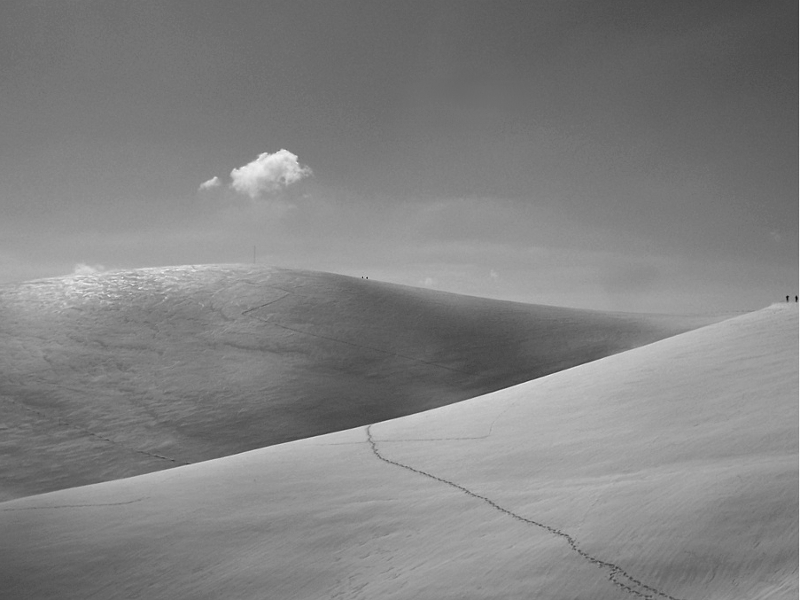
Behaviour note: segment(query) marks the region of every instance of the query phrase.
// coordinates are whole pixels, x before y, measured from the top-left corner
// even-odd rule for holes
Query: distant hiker
[[[798,295],[796,295],[795,297],[795,301],[797,304],[798,300]]]
[[[786,299],[787,304],[790,300],[790,296],[787,295],[786,298]]]

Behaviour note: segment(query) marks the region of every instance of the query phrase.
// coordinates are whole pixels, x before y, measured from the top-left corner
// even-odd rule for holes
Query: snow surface
[[[0,287],[0,500],[141,474],[406,415],[480,395],[720,320],[717,316],[692,317],[614,314],[487,300],[336,275],[249,265],[211,265],[141,269],[42,280]]]
[[[797,307],[774,306],[480,397],[411,416],[146,475],[0,503],[0,586],[7,598],[259,598],[438,599],[521,598],[771,599],[797,597],[798,455]]]

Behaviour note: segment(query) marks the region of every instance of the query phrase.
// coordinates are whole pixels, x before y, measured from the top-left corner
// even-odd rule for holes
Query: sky
[[[637,312],[704,312],[756,309],[798,293],[798,7],[795,1],[615,0],[427,1],[9,0],[0,3],[0,283],[115,269],[188,264],[253,263],[344,274],[459,293],[526,302]]]

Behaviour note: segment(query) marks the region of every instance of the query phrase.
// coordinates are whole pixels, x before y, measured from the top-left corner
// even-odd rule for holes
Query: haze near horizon
[[[606,310],[679,313],[757,309],[797,293],[797,4],[787,1],[613,2],[252,2],[14,2],[0,5],[0,283],[106,270],[168,265],[252,262],[289,268],[331,272],[490,298]]]

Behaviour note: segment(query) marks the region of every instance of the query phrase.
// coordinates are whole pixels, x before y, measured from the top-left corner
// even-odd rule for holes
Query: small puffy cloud
[[[262,153],[252,162],[231,171],[231,187],[236,191],[254,198],[264,192],[274,191],[292,184],[312,174],[311,170],[308,166],[302,165],[298,162],[298,156],[287,150],[282,149],[272,154],[268,153]]]
[[[198,191],[205,191],[215,189],[221,187],[222,183],[219,177],[215,176],[214,177],[204,182],[199,186]]]
[[[436,285],[436,280],[433,278],[428,276],[418,282],[423,286],[426,287],[432,287]]]
[[[499,279],[499,274],[496,270],[492,269],[490,269],[489,276],[493,281],[495,281]]]
[[[781,243],[782,239],[782,237],[781,233],[777,230],[774,230],[770,231],[770,236],[776,244],[777,243]]]
[[[71,275],[74,276],[84,276],[97,274],[105,271],[105,267],[102,265],[91,265],[84,263],[77,263],[74,267],[73,271]]]

